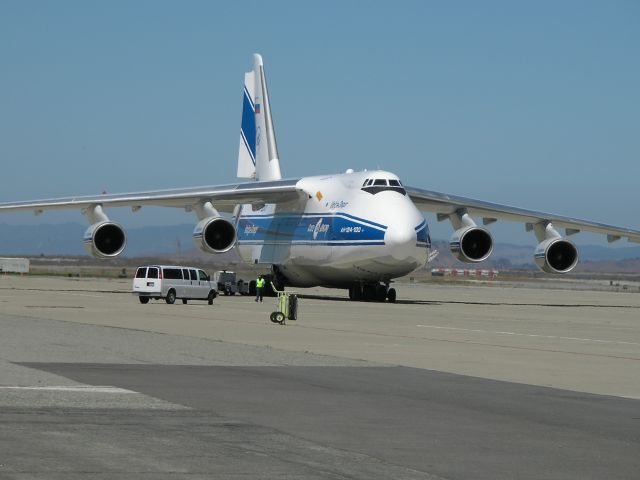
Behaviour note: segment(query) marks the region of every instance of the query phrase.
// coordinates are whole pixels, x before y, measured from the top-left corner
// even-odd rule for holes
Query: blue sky
[[[0,4],[0,157],[2,164],[0,202],[81,194],[108,193],[235,182],[243,73],[250,68],[252,52],[264,54],[283,173],[287,177],[380,167],[394,172],[413,186],[640,229],[638,180],[640,176],[640,3],[634,1],[446,2],[408,1],[382,2],[330,1],[212,2],[112,1],[108,2],[3,0]],[[188,213],[145,208],[135,215],[122,208],[109,213],[126,226],[190,222]],[[84,221],[78,212],[46,214],[36,219],[30,214],[3,214],[0,223]],[[502,240],[535,243],[520,227],[509,224],[494,228]],[[450,228],[442,224],[434,229],[444,237]],[[585,235],[581,241],[596,244],[597,237]]]

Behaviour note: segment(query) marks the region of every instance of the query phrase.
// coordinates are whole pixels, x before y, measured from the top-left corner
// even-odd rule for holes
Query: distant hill
[[[82,238],[87,226],[79,223],[19,225],[0,224],[0,256],[14,256],[18,255],[33,256],[74,256],[87,254],[83,247]],[[192,239],[194,225],[189,223],[169,226],[151,226],[127,229],[127,245],[123,255],[127,257],[141,257],[165,254],[177,254],[185,258],[204,258],[210,255],[195,249]],[[640,246],[613,248],[598,246],[581,246],[579,271],[593,271],[640,272]],[[474,268],[533,268],[533,244],[525,246],[498,242],[494,247],[494,252],[488,261],[473,265]],[[463,264],[455,259],[449,251],[448,242],[442,241],[435,241],[433,246],[439,250],[439,255],[428,267],[469,267],[471,264]],[[230,252],[219,260],[237,261],[239,256],[234,252]]]
[[[65,223],[63,224],[17,225],[0,224],[0,255],[70,255],[74,256],[86,254],[83,244],[82,237],[88,226],[78,223]],[[124,252],[125,256],[134,257],[160,253],[175,253],[194,249],[192,238],[193,224],[184,224],[169,226],[152,226],[127,229],[127,245]]]
[[[444,267],[448,268],[457,267],[488,268],[506,269],[513,268],[535,268],[533,257],[534,245],[523,246],[504,243],[495,243],[493,253],[489,260],[476,264],[463,264],[453,257],[448,248],[448,242],[442,241],[435,241],[434,246],[439,252],[438,257],[430,264],[430,268]],[[575,271],[582,272],[617,272],[640,273],[640,247],[631,247],[611,248],[590,245],[592,246],[579,246],[579,263]]]

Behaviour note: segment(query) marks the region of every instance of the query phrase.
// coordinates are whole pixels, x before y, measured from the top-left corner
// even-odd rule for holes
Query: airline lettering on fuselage
[[[344,201],[340,200],[342,201],[332,201],[329,206],[329,208],[334,209],[341,209],[346,208],[349,204],[349,202]]]
[[[307,227],[309,232],[313,232],[313,238],[315,241],[319,233],[324,233],[328,232],[329,228],[329,224],[323,224],[323,220],[321,217],[316,224],[311,224]]]
[[[351,226],[347,227],[342,227],[340,230],[341,233],[362,233],[365,231],[363,227],[357,226]]]

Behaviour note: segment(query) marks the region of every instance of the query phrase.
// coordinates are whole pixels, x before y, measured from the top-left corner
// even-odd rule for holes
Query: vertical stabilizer
[[[282,179],[281,175],[275,134],[262,58],[259,54],[254,54],[254,67],[252,71],[245,74],[242,118],[238,162],[238,177],[255,179],[264,181]]]

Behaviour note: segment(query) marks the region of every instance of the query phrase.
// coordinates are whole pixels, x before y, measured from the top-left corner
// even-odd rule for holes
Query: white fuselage
[[[355,282],[387,282],[394,278],[405,275],[426,263],[430,246],[428,227],[423,216],[404,192],[396,175],[383,171],[367,171],[326,176],[306,177],[298,181],[297,187],[308,193],[308,198],[303,201],[280,206],[266,205],[255,211],[251,205],[243,205],[236,219],[239,252],[245,262],[274,264],[289,286],[316,286],[347,287]],[[362,186],[368,179],[372,185]]]

